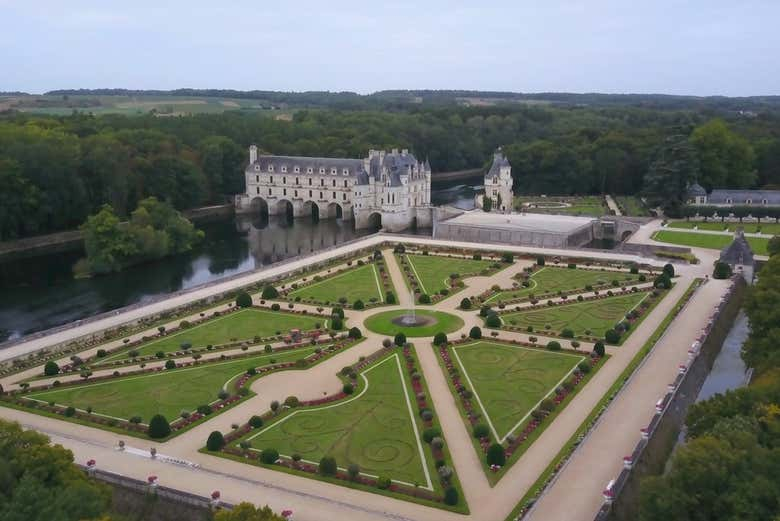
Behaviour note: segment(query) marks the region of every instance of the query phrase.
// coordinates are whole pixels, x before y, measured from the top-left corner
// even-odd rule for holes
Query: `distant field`
[[[275,115],[283,114],[282,110],[273,110],[268,106],[262,106],[258,100],[209,97],[159,96],[83,96],[74,95],[66,98],[58,96],[33,96],[4,101],[4,105],[25,112],[37,114],[68,115],[74,111],[98,114],[114,114],[137,115],[153,112],[162,117],[209,113],[220,113],[230,110],[266,111]]]
[[[609,213],[601,196],[516,196],[514,199],[514,207],[518,210],[525,207],[528,212],[536,213],[561,214],[579,216],[589,216],[598,217]]]
[[[652,238],[657,241],[685,246],[714,249],[722,249],[732,242],[733,238],[731,235],[721,234],[709,234],[693,232],[687,232],[669,231],[663,230],[655,233]],[[752,237],[747,237],[747,240],[755,254],[760,255],[768,255],[767,245],[769,239]]]

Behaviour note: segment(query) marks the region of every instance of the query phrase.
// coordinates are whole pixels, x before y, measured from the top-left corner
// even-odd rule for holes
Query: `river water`
[[[714,361],[712,369],[703,384],[696,401],[705,400],[716,394],[743,386],[746,382],[747,369],[740,355],[741,348],[749,334],[749,322],[745,312],[741,309],[726,338],[720,352]]]
[[[288,221],[283,218],[260,219],[256,216],[239,216],[198,226],[205,231],[205,240],[194,252],[130,268],[119,273],[88,279],[73,279],[72,271],[73,264],[84,255],[81,251],[47,255],[0,264],[0,342],[149,299],[167,293],[188,288],[258,268],[283,259],[311,252],[369,234],[376,230],[355,230],[351,221],[297,219]],[[473,208],[474,194],[480,188],[482,177],[467,180],[436,183],[432,186],[432,202],[437,205],[450,204],[466,209]],[[429,234],[431,230],[418,230],[419,234]]]

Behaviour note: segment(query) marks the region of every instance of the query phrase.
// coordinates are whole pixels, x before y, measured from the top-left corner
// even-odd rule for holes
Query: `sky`
[[[366,93],[387,89],[460,89],[538,92],[652,93],[735,96],[780,94],[780,0],[563,0],[467,1],[451,0],[322,1],[212,0],[166,1],[0,0],[0,90],[39,93],[55,89],[84,88],[123,88],[140,89],[219,88],[243,90],[324,90]]]

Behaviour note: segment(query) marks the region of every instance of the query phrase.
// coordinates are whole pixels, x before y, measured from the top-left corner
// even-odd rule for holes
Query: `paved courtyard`
[[[383,245],[382,256],[397,297],[397,304],[371,309],[345,311],[348,327],[357,326],[362,330],[365,340],[299,372],[278,371],[251,382],[252,397],[162,444],[1,406],[0,416],[48,434],[54,441],[72,450],[79,464],[95,458],[98,468],[144,480],[150,475],[158,475],[160,483],[205,496],[218,489],[224,501],[234,503],[246,500],[281,510],[292,509],[296,520],[386,519],[433,520],[468,519],[490,521],[505,520],[589,414],[696,278],[709,276],[716,251],[693,249],[702,262],[697,265],[676,264],[676,283],[620,347],[607,347],[608,358],[493,487],[483,469],[482,457],[476,450],[430,338],[413,339],[422,372],[470,512],[466,515],[247,464],[200,452],[210,431],[230,432],[233,425],[268,410],[272,401],[294,395],[303,400],[314,400],[341,392],[343,383],[336,374],[343,368],[378,350],[386,336],[374,333],[362,325],[366,318],[383,311],[408,309],[414,305],[404,274],[391,250]],[[619,473],[624,455],[630,452],[654,412],[655,403],[666,392],[689,348],[727,288],[729,282],[710,280],[701,286],[591,432],[526,518],[546,521],[591,519],[601,504],[604,485]],[[398,237],[380,234],[298,260],[194,290],[123,313],[113,314],[0,350],[0,360],[7,359],[214,295],[362,248],[374,248]],[[494,286],[511,289],[517,275],[534,262],[521,258],[491,275],[464,278],[464,289],[425,308],[459,316],[464,326],[446,336],[455,341],[478,325],[489,334],[477,309],[461,310],[461,300],[485,294]],[[403,243],[420,248],[440,247],[554,256],[558,255],[650,264],[660,268],[665,263],[625,254],[451,242],[419,237],[403,237]],[[0,379],[5,390],[16,389],[21,380],[42,374],[39,367]],[[530,332],[496,331],[496,340],[529,342]],[[644,226],[630,241],[647,243],[658,226],[655,222]],[[314,305],[296,304],[296,309],[317,312]],[[149,333],[141,330],[127,337],[131,342]],[[120,438],[128,444],[125,452],[115,449]],[[147,451],[155,446],[160,457],[151,459]],[[582,342],[581,351],[590,352],[593,344]],[[95,354],[97,346],[84,351],[83,357]],[[100,347],[120,347],[121,339]],[[59,376],[59,380],[78,379],[79,375]],[[171,463],[165,456],[193,464]],[[207,352],[204,361],[220,355]],[[543,331],[535,334],[545,343]],[[173,328],[182,316],[167,325]],[[213,309],[224,312],[225,305]],[[595,298],[589,291],[581,294]]]

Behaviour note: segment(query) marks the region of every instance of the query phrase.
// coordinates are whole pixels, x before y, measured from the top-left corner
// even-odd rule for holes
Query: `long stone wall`
[[[705,380],[708,376],[742,304],[746,286],[743,277],[733,277],[731,290],[717,307],[709,324],[700,337],[698,346],[691,346],[688,363],[680,366],[680,371],[674,382],[670,382],[668,393],[656,404],[656,413],[647,428],[637,434],[638,440],[633,453],[624,457],[624,469],[604,491],[604,503],[594,521],[632,521],[638,518],[639,495],[642,479],[649,476],[661,474],[677,441],[690,405],[694,403]]]

